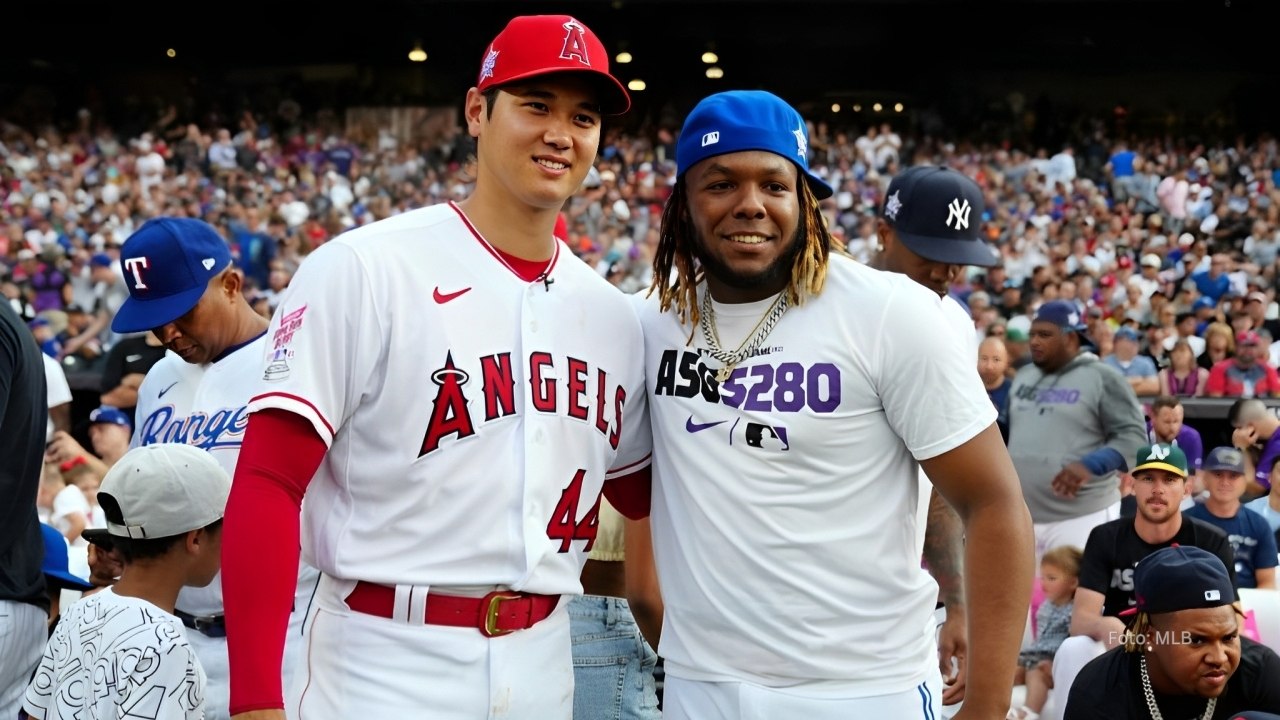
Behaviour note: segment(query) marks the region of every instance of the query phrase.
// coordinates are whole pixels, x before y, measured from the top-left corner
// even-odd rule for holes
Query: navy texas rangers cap
[[[591,30],[575,18],[565,15],[531,15],[514,17],[485,50],[476,87],[479,91],[550,73],[565,72],[589,73],[603,81],[599,84],[606,91],[600,102],[602,113],[619,116],[630,108],[630,98],[624,87],[609,71],[609,56],[603,44]]]
[[[904,245],[917,255],[931,261],[957,265],[994,266],[1000,263],[1000,256],[979,235],[985,207],[982,191],[975,182],[960,172],[944,167],[923,165],[909,168],[896,175],[888,187],[882,215]]]
[[[834,192],[828,184],[809,170],[808,154],[809,138],[806,125],[800,114],[780,97],[764,91],[728,91],[712,95],[699,102],[687,117],[678,139],[676,151],[677,174],[682,177],[692,166],[709,157],[750,150],[771,152],[794,162],[800,169],[814,195],[819,199],[829,198]]]
[[[212,226],[200,220],[185,218],[156,218],[147,222],[127,239],[121,250],[120,263],[130,296],[118,310],[111,326],[115,332],[123,333],[150,330],[168,324],[190,311],[202,297],[210,280],[231,265],[230,251],[225,241]]]
[[[1134,571],[1133,578],[1136,605],[1131,610],[1122,611],[1121,615],[1136,612],[1163,613],[1194,609],[1212,608],[1232,604],[1237,598],[1230,574],[1220,558],[1200,547],[1175,545],[1158,550],[1139,561]]]

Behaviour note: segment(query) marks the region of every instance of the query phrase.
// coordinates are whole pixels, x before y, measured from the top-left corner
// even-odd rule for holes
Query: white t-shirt
[[[557,243],[544,282],[519,278],[452,203],[407,212],[348,232],[319,248],[301,265],[272,320],[258,390],[248,409],[280,408],[307,418],[329,448],[309,487],[303,507],[303,557],[331,577],[393,585],[468,588],[500,586],[542,594],[581,593],[580,573],[596,532],[595,504],[606,479],[646,467],[649,453],[639,325],[627,297]]]
[[[26,693],[24,707],[28,714],[50,720],[75,718],[96,719],[198,720],[203,717],[206,677],[178,619],[145,600],[117,595],[109,588],[71,605],[63,614]]]
[[[67,485],[58,492],[53,501],[47,522],[61,534],[65,535],[71,526],[67,517],[78,512],[84,515],[87,522],[90,507],[82,491],[74,485]],[[75,544],[87,544],[81,537]]]
[[[833,253],[823,294],[785,313],[755,355],[738,366],[723,385],[713,380],[722,363],[707,356],[701,331],[679,323],[675,312],[658,314],[656,298],[639,299],[654,442],[653,540],[666,611],[660,653],[671,676],[706,681],[747,681],[771,687],[799,688],[804,694],[861,697],[911,690],[937,669],[933,614],[938,587],[920,566],[916,515],[920,504],[919,459],[933,458],[966,442],[995,421],[996,412],[984,390],[971,350],[949,331],[940,297],[902,275],[877,271]],[[773,298],[756,303],[715,306],[718,335],[723,346],[735,349],[767,309]]]
[[[44,365],[47,389],[47,405],[49,409],[72,402],[73,397],[63,369],[57,361],[42,352],[41,354]],[[47,421],[46,443],[51,441],[55,432],[55,428],[51,415]]]

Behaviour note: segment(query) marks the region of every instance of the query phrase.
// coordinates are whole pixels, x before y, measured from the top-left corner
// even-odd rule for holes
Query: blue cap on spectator
[[[1138,341],[1140,338],[1139,333],[1134,329],[1128,326],[1121,326],[1115,333],[1115,339],[1125,339],[1134,341]]]
[[[91,424],[104,423],[115,424],[132,429],[132,424],[127,414],[121,410],[115,407],[107,405],[102,405],[90,413],[89,420]]]
[[[1202,469],[1208,471],[1227,471],[1243,475],[1245,471],[1243,454],[1239,449],[1229,446],[1219,446],[1210,451],[1203,464]]]
[[[1096,347],[1095,343],[1086,335],[1087,325],[1083,323],[1077,306],[1073,302],[1066,300],[1054,300],[1041,305],[1034,318],[1034,322],[1049,322],[1065,332],[1075,332],[1080,338],[1081,346]]]
[[[41,317],[37,317],[28,322],[28,327],[33,330],[42,327],[48,327],[50,324],[47,318]]]
[[[677,173],[680,177],[700,161],[714,156],[753,150],[771,152],[794,162],[802,172],[810,189],[819,200],[830,197],[834,192],[827,183],[809,171],[809,139],[806,125],[799,113],[781,98],[766,91],[728,91],[712,95],[704,99],[690,112],[680,133],[676,150]]]
[[[110,267],[112,263],[110,256],[105,253],[95,253],[90,259],[90,265],[97,267]]]
[[[226,269],[231,263],[230,251],[225,241],[212,226],[200,220],[185,218],[157,218],[149,221],[128,238],[121,251],[121,265],[130,296],[119,309],[112,323],[112,330],[122,333],[143,331],[161,327],[184,315],[196,305],[206,290],[210,280]]]
[[[1213,309],[1216,305],[1215,301],[1211,298],[1206,296],[1202,296],[1194,301],[1192,308],[1192,312],[1204,309]]]
[[[83,591],[92,589],[92,585],[85,580],[70,573],[69,568],[68,542],[59,531],[47,524],[41,523],[41,529],[45,548],[42,566],[42,573],[49,579],[62,588]]]
[[[1216,555],[1195,546],[1173,545],[1159,550],[1139,561],[1134,571],[1133,577],[1136,606],[1119,614],[1126,615],[1141,612],[1155,614],[1230,605],[1236,600],[1236,594],[1226,567]]]
[[[985,207],[982,191],[974,181],[960,172],[945,167],[924,165],[909,168],[896,175],[888,187],[882,213],[884,220],[893,227],[897,238],[915,254],[931,261],[956,265],[970,265],[990,267],[1000,264],[1000,255],[984,242],[980,234],[981,220]]]

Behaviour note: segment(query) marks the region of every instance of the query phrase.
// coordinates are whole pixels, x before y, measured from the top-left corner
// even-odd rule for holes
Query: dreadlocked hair
[[[686,181],[682,175],[677,181],[662,214],[660,235],[653,263],[654,275],[648,294],[658,293],[661,312],[665,312],[675,306],[682,323],[697,324],[700,320],[696,289],[706,271],[695,263],[696,236],[688,206]],[[840,253],[842,248],[829,232],[826,221],[819,208],[819,201],[801,174],[798,193],[801,212],[797,232],[803,245],[796,253],[787,289],[789,305],[800,306],[807,297],[819,294],[824,286],[829,255],[833,247]]]

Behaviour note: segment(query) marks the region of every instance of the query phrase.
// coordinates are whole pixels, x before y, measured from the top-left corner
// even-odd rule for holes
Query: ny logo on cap
[[[1151,447],[1150,458],[1156,460],[1165,460],[1169,455],[1170,451],[1167,446],[1155,445]]]
[[[969,217],[971,208],[967,199],[962,200],[956,197],[948,206],[949,213],[946,222],[947,227],[952,227],[952,221],[955,220],[955,224],[954,229],[958,230],[963,229],[967,229],[969,225]]]
[[[561,59],[576,59],[586,65],[591,65],[587,52],[587,45],[584,35],[585,27],[573,18],[563,24],[566,34],[560,55]]]
[[[802,123],[802,125],[791,132],[795,135],[797,143],[797,153],[798,155],[807,159],[807,140],[805,136],[805,129]]]
[[[135,290],[144,290],[148,289],[143,279],[141,270],[149,268],[149,262],[147,256],[137,256],[139,257],[125,258],[124,263],[125,269],[133,274]]]

